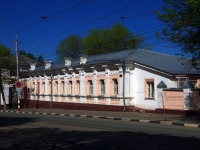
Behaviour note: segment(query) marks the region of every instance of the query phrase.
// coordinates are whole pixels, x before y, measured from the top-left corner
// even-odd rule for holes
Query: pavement
[[[185,116],[177,115],[161,114],[138,112],[121,112],[101,111],[94,111],[80,110],[76,110],[56,109],[41,109],[27,108],[23,108],[19,111],[15,109],[8,108],[7,110],[0,109],[0,112],[5,113],[23,113],[41,115],[58,115],[62,116],[79,117],[83,117],[101,119],[119,120],[122,121],[130,121],[148,123],[155,123],[159,124],[172,125],[189,127],[196,128],[200,128],[200,116]]]

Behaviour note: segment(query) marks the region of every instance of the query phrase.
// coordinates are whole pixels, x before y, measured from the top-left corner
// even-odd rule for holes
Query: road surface
[[[165,125],[144,123],[138,122],[132,122],[100,119],[76,117],[58,116],[47,115],[25,114],[4,113],[0,113],[0,149],[21,149],[66,149],[139,149],[137,150],[150,149],[154,150],[161,149],[200,149],[200,129],[177,126],[171,126]]]

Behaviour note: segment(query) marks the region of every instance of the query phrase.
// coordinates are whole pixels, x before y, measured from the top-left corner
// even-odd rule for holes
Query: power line
[[[79,6],[89,1],[90,0],[87,0],[71,7],[59,12],[52,15],[48,17],[46,16],[40,16],[42,17],[39,17],[43,19],[39,21],[21,30],[15,33],[17,34],[32,27],[40,23],[46,19],[50,18],[57,15],[69,10]],[[9,38],[15,34],[13,34],[1,40],[0,41],[4,41],[5,39]]]
[[[22,42],[22,43],[34,41],[47,38],[50,37],[58,35],[72,30],[79,28],[92,23],[107,17],[108,16],[109,16],[123,10],[128,8],[142,1],[143,0],[139,0],[139,1],[133,3],[127,6],[113,12],[103,16],[99,18],[95,19],[94,20],[83,24],[72,28],[58,33],[50,35],[44,37],[29,41],[26,41]]]
[[[23,15],[27,15],[28,16],[40,18],[40,16],[35,15],[26,13],[13,10],[2,8],[0,8],[2,10],[15,13]]]
[[[55,43],[60,42],[60,40],[58,40],[53,42],[37,47],[30,50],[29,51],[35,50],[36,49],[44,47]],[[138,32],[135,33],[138,33],[151,29],[164,25],[162,24],[155,26],[142,30]],[[149,33],[151,32],[147,32],[146,33],[140,34],[138,35],[143,35]],[[135,36],[134,33],[130,35],[129,34],[129,38],[131,36]],[[158,31],[156,30],[152,31],[150,31],[153,32]],[[90,31],[87,31],[84,33],[88,32]]]

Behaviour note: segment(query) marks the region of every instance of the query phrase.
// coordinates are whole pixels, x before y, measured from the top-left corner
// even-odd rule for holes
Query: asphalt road
[[[156,124],[152,124],[136,122],[131,122],[112,120],[99,119],[61,116],[40,115],[24,114],[4,113],[0,113],[0,149],[141,149],[196,149],[200,150],[200,129],[177,126],[172,126]]]

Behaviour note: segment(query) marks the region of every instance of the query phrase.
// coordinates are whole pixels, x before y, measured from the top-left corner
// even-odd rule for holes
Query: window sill
[[[99,97],[105,97],[105,95],[103,94],[99,95],[97,96]]]
[[[119,96],[120,95],[111,95],[110,98],[115,98]]]
[[[145,100],[155,100],[155,98],[150,98],[146,97]]]

